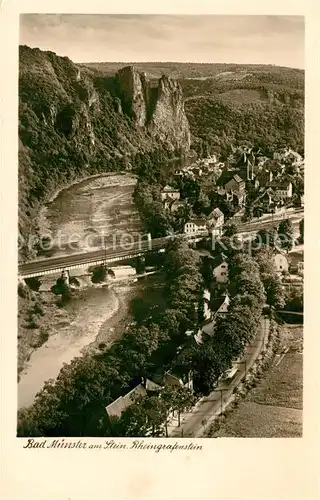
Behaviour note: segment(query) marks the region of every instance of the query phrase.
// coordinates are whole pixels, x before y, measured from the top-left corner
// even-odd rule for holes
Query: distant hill
[[[80,64],[90,68],[96,70],[105,75],[113,75],[122,67],[128,65],[134,65],[137,70],[142,72],[146,72],[150,78],[158,78],[163,74],[169,75],[173,78],[177,78],[181,79],[186,78],[243,78],[244,74],[248,74],[252,72],[255,74],[281,75],[280,78],[286,78],[291,81],[295,79],[304,79],[304,70],[272,65],[247,64],[223,63],[189,63],[167,62],[92,62]]]

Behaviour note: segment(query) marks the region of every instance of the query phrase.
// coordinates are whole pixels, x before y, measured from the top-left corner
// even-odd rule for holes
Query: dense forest
[[[259,147],[266,152],[287,146],[303,154],[304,150],[304,77],[303,72],[283,72],[279,71],[274,73],[260,72],[248,75],[241,79],[217,79],[194,80],[186,79],[182,81],[182,85],[185,97],[185,107],[193,138],[193,146],[201,157],[216,151],[226,157],[230,150],[230,145],[246,144]]]

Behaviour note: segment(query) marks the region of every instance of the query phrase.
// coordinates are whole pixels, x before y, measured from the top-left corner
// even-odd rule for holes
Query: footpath
[[[268,317],[263,317],[259,328],[256,335],[250,344],[246,348],[243,357],[235,364],[237,371],[230,381],[224,374],[219,380],[217,386],[208,396],[201,398],[193,408],[193,409],[180,415],[180,426],[178,426],[178,417],[172,417],[168,423],[168,437],[201,437],[208,426],[212,424],[215,418],[222,413],[234,398],[234,390],[246,376],[248,372],[268,343],[270,324]]]

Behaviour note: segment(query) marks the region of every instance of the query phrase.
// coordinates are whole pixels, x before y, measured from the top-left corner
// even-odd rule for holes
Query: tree
[[[191,409],[194,405],[196,401],[196,398],[190,389],[187,388],[180,385],[171,386],[167,386],[161,391],[160,396],[165,403],[168,411],[172,410],[178,412],[178,426],[180,426],[180,419],[182,411],[187,411]]]
[[[197,201],[194,203],[193,208],[194,212],[198,215],[204,214],[207,215],[210,213],[210,200],[207,194],[202,191],[200,191]]]
[[[189,220],[191,212],[191,208],[189,204],[185,204],[185,205],[178,208],[171,216],[171,224],[174,230],[178,232],[179,233],[183,232],[185,223]]]
[[[266,292],[266,302],[268,305],[277,309],[281,309],[285,303],[285,294],[284,289],[278,276],[276,275],[264,275],[262,278],[264,283],[264,287]]]
[[[272,251],[266,249],[257,251],[255,256],[255,260],[259,266],[259,270],[261,279],[266,293],[266,303],[270,306],[277,308],[281,308],[284,303],[284,291],[279,277],[276,271]]]
[[[184,200],[186,198],[193,205],[198,199],[200,192],[201,189],[199,181],[192,179],[188,177],[184,177],[181,181],[181,186],[180,190],[181,196]]]
[[[258,277],[259,268],[256,262],[247,253],[240,252],[235,255],[230,259],[228,269],[228,276],[231,283],[234,281],[238,280],[241,273],[245,271],[249,275]]]
[[[223,231],[223,235],[227,237],[232,237],[237,234],[237,227],[236,225],[232,223],[227,223],[229,224],[226,224]]]
[[[106,266],[102,265],[98,266],[97,266],[92,269],[92,274],[91,279],[93,283],[98,283],[104,281],[106,277],[107,271]]]
[[[210,341],[206,343],[205,347],[201,345],[193,344],[184,361],[186,367],[188,365],[193,372],[193,378],[194,388],[198,394],[209,394],[214,388],[221,373],[226,369],[227,365],[225,353],[221,352]]]
[[[277,244],[281,249],[285,249],[287,252],[291,250],[293,246],[294,242],[294,230],[293,225],[290,219],[286,219],[282,221],[281,221],[278,227],[278,233]]]
[[[303,312],[304,306],[304,301],[303,288],[301,287],[292,287],[292,289],[289,288],[289,289],[286,294],[285,299],[285,304],[284,308],[291,311],[298,312]]]
[[[113,435],[129,437],[139,437],[146,436],[151,432],[152,437],[162,435],[162,427],[167,417],[166,404],[157,396],[144,396],[135,399],[134,403],[127,408],[122,412],[121,416],[111,421],[111,425],[113,429]]]
[[[258,249],[262,248],[264,245],[268,247],[274,247],[277,241],[278,234],[276,230],[277,229],[271,228],[267,229],[263,228],[258,231],[256,238],[254,242],[254,246]]]

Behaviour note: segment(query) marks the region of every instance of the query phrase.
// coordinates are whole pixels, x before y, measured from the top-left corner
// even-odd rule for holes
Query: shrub
[[[28,294],[27,293],[26,287],[21,283],[19,283],[18,286],[18,295],[22,298],[26,298]]]

